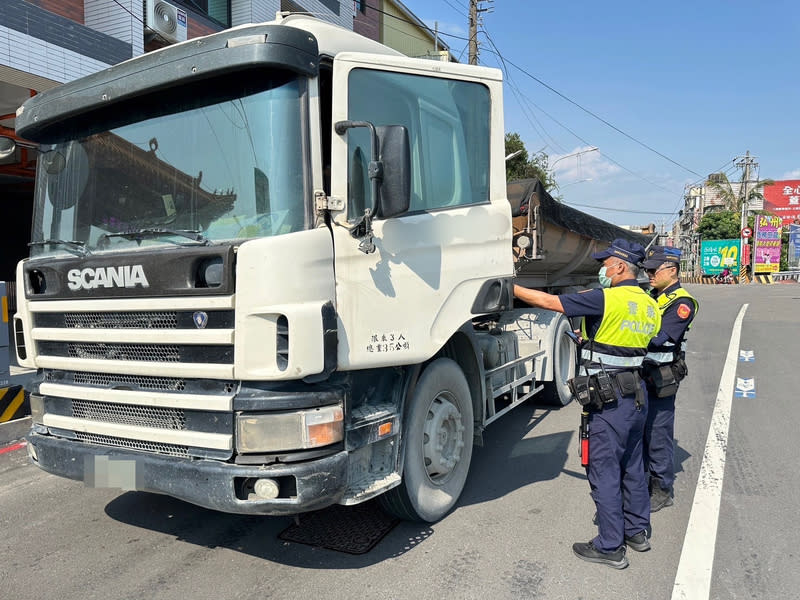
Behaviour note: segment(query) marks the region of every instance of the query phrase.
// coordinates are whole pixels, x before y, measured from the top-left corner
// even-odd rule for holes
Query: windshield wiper
[[[161,228],[144,228],[137,230],[124,232],[104,233],[99,238],[97,243],[115,237],[120,237],[141,242],[144,238],[153,237],[166,236],[170,235],[183,237],[203,245],[210,245],[210,240],[203,235],[200,230],[177,229]],[[176,244],[183,245],[177,242],[172,242]]]
[[[81,257],[88,255],[92,253],[86,248],[85,242],[77,240],[46,239],[45,240],[29,242],[28,247],[51,245],[60,245],[65,246],[67,250]]]

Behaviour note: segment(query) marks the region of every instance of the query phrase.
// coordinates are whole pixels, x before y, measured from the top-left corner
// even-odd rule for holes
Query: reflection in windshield
[[[166,243],[193,243],[184,232],[193,232],[205,243],[285,234],[305,228],[305,173],[303,167],[302,80],[290,78],[266,83],[264,90],[206,105],[186,104],[176,107],[176,113],[151,117],[141,116],[141,121],[43,148],[38,175],[33,242],[50,239],[83,242],[88,252]],[[65,253],[66,249],[60,244],[37,244],[32,247],[33,255]]]

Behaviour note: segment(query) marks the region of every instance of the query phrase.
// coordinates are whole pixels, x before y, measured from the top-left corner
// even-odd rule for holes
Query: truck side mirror
[[[376,127],[376,132],[379,139],[380,153],[380,160],[383,165],[383,178],[379,191],[377,214],[378,218],[390,218],[407,212],[410,206],[411,172],[410,149],[408,131],[406,127],[398,125]]]

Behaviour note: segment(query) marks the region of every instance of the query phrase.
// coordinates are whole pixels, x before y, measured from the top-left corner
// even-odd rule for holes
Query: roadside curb
[[[2,446],[21,439],[27,435],[31,427],[31,417],[24,417],[26,418],[16,419],[11,421],[0,423],[0,446]]]

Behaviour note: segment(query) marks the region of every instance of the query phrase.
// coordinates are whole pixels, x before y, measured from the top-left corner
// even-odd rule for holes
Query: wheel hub
[[[433,482],[440,483],[446,479],[459,462],[464,444],[464,429],[460,411],[447,395],[441,394],[432,401],[429,408],[424,429],[424,443],[423,454],[428,475]]]

